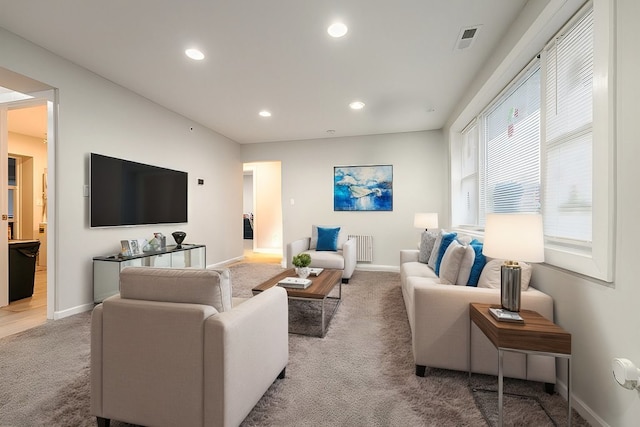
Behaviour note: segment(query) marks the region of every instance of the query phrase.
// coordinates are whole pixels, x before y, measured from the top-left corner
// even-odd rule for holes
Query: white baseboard
[[[207,265],[206,268],[218,268],[225,267],[230,264],[241,261],[246,257],[243,256],[239,256],[230,259],[213,264]]]
[[[95,305],[94,303],[88,303],[90,304],[85,304],[68,309],[60,311],[54,311],[53,320],[57,320],[77,314],[84,312],[89,311],[93,309]]]
[[[262,253],[278,255],[282,255],[283,252],[281,248],[256,248],[252,250],[255,253]]]
[[[573,396],[572,399],[572,408],[582,416],[591,426],[604,427],[611,427],[603,420],[588,406],[580,399]],[[566,399],[567,399],[567,389],[566,384],[558,378],[556,378],[556,392]]]
[[[394,272],[398,272],[400,271],[399,266],[384,265],[364,264],[356,264],[356,270],[369,271],[381,271]]]

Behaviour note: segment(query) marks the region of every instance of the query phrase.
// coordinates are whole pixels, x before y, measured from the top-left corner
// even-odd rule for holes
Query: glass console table
[[[146,252],[138,255],[128,256],[123,256],[119,254],[108,256],[93,257],[93,276],[94,302],[99,303],[108,297],[119,293],[119,275],[121,270],[128,266],[149,267],[180,268],[206,268],[206,245],[182,244],[180,248],[168,245],[165,249]]]

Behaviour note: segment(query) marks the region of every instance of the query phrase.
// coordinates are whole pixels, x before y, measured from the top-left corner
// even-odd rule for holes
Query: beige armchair
[[[319,250],[318,243],[319,239],[318,228],[325,228],[322,226],[313,225],[312,230],[311,237],[304,237],[287,244],[286,251],[286,261],[288,269],[293,267],[292,261],[293,257],[301,253],[308,253],[311,257],[311,263],[310,267],[335,269],[342,270],[342,282],[347,283],[352,276],[356,267],[357,261],[357,251],[355,239],[348,240],[346,231],[340,228],[335,245],[335,250]],[[326,228],[338,228],[335,226],[329,226]]]
[[[286,291],[277,286],[245,300],[231,299],[231,286],[228,270],[173,269],[130,267],[122,271],[120,277],[120,294],[109,298],[95,308],[92,314],[91,337],[91,413],[96,416],[99,425],[109,425],[110,419],[146,426],[238,426],[277,378],[283,378],[288,360],[288,312]]]

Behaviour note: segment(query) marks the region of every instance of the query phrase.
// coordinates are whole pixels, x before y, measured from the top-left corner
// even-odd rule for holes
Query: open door
[[[0,286],[0,307],[7,306],[9,302],[8,275],[9,275],[8,262],[8,229],[9,225],[8,216],[8,193],[5,191],[0,191]],[[5,189],[8,187],[8,164],[7,160],[8,154],[7,106],[0,105],[0,160],[0,188]]]

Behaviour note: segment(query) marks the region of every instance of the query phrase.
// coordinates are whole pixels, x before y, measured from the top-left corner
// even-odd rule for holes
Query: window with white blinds
[[[546,48],[543,57],[545,79],[544,132],[544,162],[546,169],[543,204],[545,237],[558,244],[573,245],[586,249],[591,248],[592,238],[592,163],[593,79],[594,64],[593,59],[593,11],[590,11],[565,33],[553,40]]]
[[[480,219],[483,225],[486,213],[540,212],[540,187],[541,183],[540,166],[540,70],[538,60],[527,71],[522,78],[515,82],[511,89],[493,103],[480,117],[484,132],[483,155],[480,162],[480,204],[481,208]]]
[[[454,180],[452,214],[454,225],[473,230],[483,230],[487,213],[514,212],[542,212],[545,234],[545,262],[609,282],[613,280],[614,214],[612,206],[615,189],[612,163],[615,150],[615,140],[613,132],[615,101],[613,95],[613,42],[610,38],[612,16],[607,8],[595,8],[588,2],[547,45],[536,59],[460,133],[462,153],[452,156],[452,171],[459,170],[460,179]],[[457,162],[476,163],[478,168],[477,174],[464,172],[464,165]],[[477,151],[464,145],[477,140]],[[477,201],[477,214],[470,212],[475,206],[468,201]],[[594,76],[598,76],[599,83],[595,85]]]

